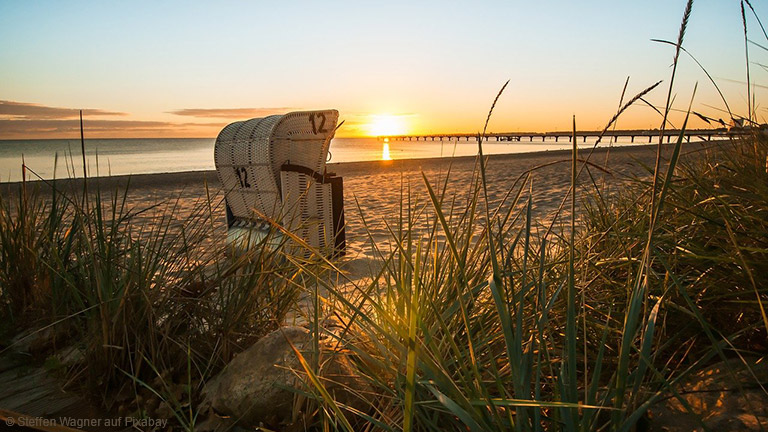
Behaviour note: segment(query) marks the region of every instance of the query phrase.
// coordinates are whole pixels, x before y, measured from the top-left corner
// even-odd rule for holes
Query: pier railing
[[[534,140],[543,142],[549,140],[557,142],[561,139],[566,139],[570,142],[573,136],[573,132],[565,131],[556,131],[552,132],[521,132],[487,133],[483,136],[486,141],[534,142]],[[641,138],[640,143],[647,137],[649,143],[660,137],[662,132],[657,130],[617,130],[604,132],[600,131],[576,131],[576,138],[586,142],[588,138],[596,139],[602,134],[606,141],[613,139],[614,143],[620,138],[629,138],[632,143]],[[728,130],[724,128],[717,129],[688,129],[682,132],[687,141],[694,139],[708,141],[714,139],[722,139],[745,135],[751,133],[749,129],[735,130]],[[459,133],[442,134],[406,135],[380,136],[379,139],[407,141],[425,141],[460,140],[472,141],[476,139],[479,134]],[[663,131],[663,136],[668,142],[682,133],[680,129],[668,129]]]

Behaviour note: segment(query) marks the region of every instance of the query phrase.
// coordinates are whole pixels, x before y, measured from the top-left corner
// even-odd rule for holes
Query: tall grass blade
[[[463,424],[467,426],[472,431],[481,432],[486,430],[478,424],[467,411],[462,408],[459,405],[437,389],[432,383],[427,382],[423,384],[437,399],[445,407],[453,414],[461,420]]]
[[[291,347],[295,355],[307,376],[314,387],[320,394],[322,398],[322,402],[326,404],[331,408],[335,415],[335,420],[341,424],[343,430],[350,432],[354,432],[354,429],[332,396],[328,392],[324,385],[320,380],[299,350],[291,343]]]
[[[650,39],[655,42],[667,44],[672,45],[679,48],[683,52],[689,56],[699,67],[703,71],[718,93],[725,106],[726,110],[728,113],[730,119],[733,119],[734,117],[729,105],[724,95],[717,84],[714,79],[706,68],[699,62],[697,58],[692,55],[688,50],[681,46],[673,42],[665,40],[659,39]],[[709,120],[700,115],[705,121],[709,122]]]
[[[413,428],[414,414],[414,406],[416,395],[416,382],[417,342],[416,336],[417,324],[419,316],[419,288],[422,276],[420,264],[421,260],[421,241],[417,246],[415,265],[409,303],[408,312],[408,330],[406,368],[406,377],[405,400],[403,432],[410,432]]]
[[[753,105],[750,73],[749,51],[748,36],[748,31],[746,18],[744,4],[743,0],[740,3],[742,21],[743,27],[744,38],[746,70],[747,99],[748,107],[748,118],[751,123],[754,119]]]

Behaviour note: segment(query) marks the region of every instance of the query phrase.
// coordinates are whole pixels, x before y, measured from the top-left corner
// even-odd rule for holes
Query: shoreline
[[[105,186],[115,186],[125,184],[130,180],[131,187],[149,187],[161,185],[166,186],[188,184],[192,182],[201,182],[207,180],[209,185],[214,182],[218,184],[216,170],[197,170],[193,171],[173,171],[157,173],[128,174],[111,176],[88,177],[89,180],[94,180]],[[386,160],[378,160],[347,162],[332,162],[326,164],[327,171],[343,176],[373,169],[378,172],[383,171],[387,168],[397,168],[410,170],[421,165],[430,165],[438,163],[448,163],[461,164],[476,159],[477,155],[471,156],[452,156],[425,158],[413,158]],[[549,156],[553,157],[562,156],[570,157],[572,150],[544,150],[531,152],[484,155],[492,162],[513,160],[517,162]],[[593,155],[604,154],[608,151],[619,154],[633,153],[647,149],[656,149],[657,144],[637,144],[594,148]],[[70,178],[63,177],[55,179],[56,182],[66,182],[75,186],[82,184],[82,177]],[[23,181],[7,182],[0,182],[0,187],[20,187]],[[37,180],[26,180],[32,185],[53,183],[53,179]],[[683,145],[714,144],[720,141],[694,141]],[[592,149],[580,148],[580,153],[592,151]],[[673,144],[663,143],[665,148]]]

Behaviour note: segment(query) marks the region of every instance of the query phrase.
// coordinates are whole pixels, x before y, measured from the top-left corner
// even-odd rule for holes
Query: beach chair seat
[[[339,117],[336,110],[298,112],[252,119],[229,124],[220,133],[216,140],[214,154],[217,173],[225,192],[229,242],[236,243],[259,241],[269,230],[268,220],[276,222],[297,235],[311,246],[330,256],[344,253],[342,178],[326,174],[325,167],[329,147]]]

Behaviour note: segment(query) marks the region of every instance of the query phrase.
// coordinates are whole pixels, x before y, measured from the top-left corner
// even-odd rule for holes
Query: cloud
[[[55,107],[29,103],[0,100],[0,139],[79,138],[80,125],[78,109]],[[104,117],[121,117],[129,115],[128,113],[108,111],[99,109],[83,109],[85,136],[92,138],[116,138],[177,137],[213,137],[228,123],[222,121],[200,122],[179,122],[134,120]]]
[[[54,107],[28,103],[24,103],[12,101],[0,100],[0,119],[23,120],[56,119],[75,119],[79,117],[79,110],[71,108]],[[124,116],[128,113],[107,111],[98,109],[83,109],[83,116]]]
[[[92,120],[86,119],[83,124],[86,137],[98,138],[105,137],[148,137],[171,136],[213,136],[226,124],[222,122],[190,123],[180,123],[156,121],[110,120]],[[79,137],[80,124],[78,119],[65,120],[55,119],[25,120],[11,119],[0,119],[0,139],[55,138],[67,137],[72,138]]]
[[[130,114],[97,109],[83,109],[85,137],[90,138],[145,138],[168,137],[215,137],[226,124],[236,120],[286,113],[297,109],[289,107],[275,107],[271,108],[194,108],[174,110],[169,113],[181,116],[204,119],[197,122],[150,121],[103,117],[116,116],[122,117]],[[79,139],[79,109],[55,107],[37,104],[0,100],[0,139]],[[352,112],[342,116],[347,121],[338,131],[340,136],[366,135],[366,130],[372,119],[372,113]],[[396,113],[390,115],[398,117],[412,117],[417,115],[412,113]]]
[[[216,118],[237,119],[254,118],[277,114],[284,114],[296,109],[283,106],[278,108],[195,108],[181,109],[168,112],[180,116],[188,116],[200,118]]]

